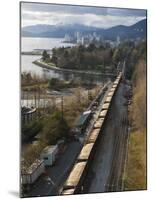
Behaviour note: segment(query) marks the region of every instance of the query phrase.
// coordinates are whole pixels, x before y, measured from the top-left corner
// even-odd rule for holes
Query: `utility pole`
[[[34,92],[35,104],[35,108],[37,108],[36,98],[36,94],[37,90],[36,87]]]
[[[27,101],[26,99],[27,103],[26,104],[28,108],[28,88],[27,90]]]
[[[22,98],[21,96],[22,100],[22,107],[24,107],[25,103],[24,104],[25,100],[24,97],[25,99],[24,95],[24,91],[22,89]]]
[[[44,98],[43,96],[44,102],[44,111],[46,114],[46,94],[44,88],[43,90]]]
[[[61,97],[61,111],[62,121],[63,119],[63,112],[64,110],[63,105],[64,107],[63,102],[63,94]]]
[[[105,72],[105,59],[103,57],[103,64],[104,74],[102,78],[103,78],[103,86],[104,88],[104,84]]]
[[[90,97],[89,87],[88,89],[88,105],[89,103],[89,95]]]
[[[38,88],[38,117],[40,117],[40,85]]]

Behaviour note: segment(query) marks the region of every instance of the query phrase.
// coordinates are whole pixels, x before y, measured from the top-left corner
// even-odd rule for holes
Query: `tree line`
[[[106,66],[110,66],[112,70],[115,70],[115,68],[117,64],[119,55],[119,51],[116,51],[116,47],[115,49],[113,49],[109,46],[105,47],[103,45],[97,46],[96,45],[92,43],[87,46],[87,47],[82,45],[71,47],[64,47],[56,48],[52,49],[52,57],[50,58],[46,51],[43,52],[42,59],[43,61],[48,63],[50,62],[54,63],[57,67],[62,68],[70,69],[85,70],[94,70],[101,71],[101,72],[105,71]]]

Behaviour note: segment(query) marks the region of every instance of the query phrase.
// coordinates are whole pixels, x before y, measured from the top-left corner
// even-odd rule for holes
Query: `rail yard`
[[[73,156],[72,161],[69,157],[66,167],[61,168],[69,153],[67,150],[60,160],[61,166],[59,163],[47,170],[47,179],[51,180],[46,182],[44,177],[39,179],[33,186],[27,194],[31,196],[50,195],[62,195],[81,194],[111,191],[121,191],[123,188],[122,175],[123,173],[126,155],[126,149],[128,136],[127,127],[128,129],[127,112],[127,106],[125,106],[125,97],[126,85],[123,80],[123,75],[121,71],[113,82],[108,82],[98,93],[96,97],[82,114],[77,123],[77,133],[75,133],[72,143],[75,143],[76,148],[73,152]],[[52,172],[57,170],[57,173],[61,172],[62,176],[55,176]]]

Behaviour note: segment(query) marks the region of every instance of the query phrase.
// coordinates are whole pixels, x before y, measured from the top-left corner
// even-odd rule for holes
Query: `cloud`
[[[106,28],[113,26],[122,24],[123,25],[131,25],[142,19],[146,17],[146,10],[126,9],[111,8],[93,7],[77,6],[46,4],[26,3],[22,3],[21,9],[22,13],[21,16],[22,26],[34,25],[37,24],[48,24],[52,25],[63,24],[83,24],[85,25]]]
[[[143,17],[145,16],[146,18],[146,10],[140,9],[132,9],[118,8],[109,8],[108,10],[108,14],[114,16],[120,16],[131,17],[129,16],[133,17],[131,16],[136,17]]]
[[[40,3],[42,4],[38,3],[22,3],[21,6],[22,4],[22,9],[35,12],[39,11],[44,13],[45,12],[57,12],[64,13],[81,14],[87,13],[100,14],[105,14],[103,15],[107,14],[107,8],[101,8],[101,11],[99,7],[95,7],[81,6],[66,5],[52,4]]]
[[[24,2],[20,5],[22,5],[22,9],[35,12],[54,12],[67,13],[78,14],[82,14],[86,13],[100,15],[106,15],[108,14],[113,15],[131,16],[142,16],[146,15],[146,10],[140,9],[133,9],[115,8],[98,7],[90,6],[84,6],[66,5],[55,4],[39,3],[26,3]]]

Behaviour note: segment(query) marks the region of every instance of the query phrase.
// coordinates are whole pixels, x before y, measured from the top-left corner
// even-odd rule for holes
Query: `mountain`
[[[106,39],[112,39],[112,40],[116,39],[117,36],[120,36],[121,39],[128,38],[134,38],[139,37],[143,38],[146,37],[146,28],[147,22],[146,24],[146,19],[144,19],[131,26],[127,26],[121,25],[115,26],[107,29],[103,29],[79,24],[67,25],[59,24],[61,25],[46,25],[38,24],[40,25],[29,26],[23,27],[21,31],[21,35],[24,37],[56,37],[61,38],[65,36],[65,34],[75,35],[73,34],[78,31],[78,32],[86,34],[87,33],[91,33],[96,32],[96,33],[101,35]]]
[[[147,26],[147,22],[145,18],[144,20],[142,20],[131,26],[125,26],[121,25],[113,27],[110,28],[105,30],[105,34],[106,38],[110,39],[115,38],[118,36],[120,36],[121,39],[128,38],[134,38],[134,39],[138,37],[145,38],[146,38]]]
[[[98,32],[103,29],[87,26],[82,25],[80,24],[68,25],[64,25],[60,24],[62,25],[38,25],[23,27],[21,31],[21,35],[24,37],[57,37],[61,37],[61,38],[65,36],[65,34],[68,34],[73,35],[75,32],[88,33]]]

